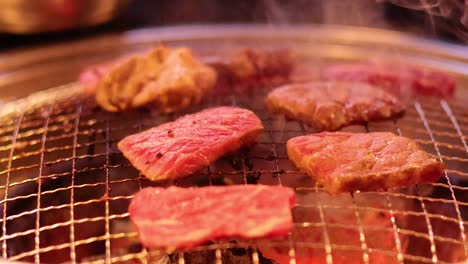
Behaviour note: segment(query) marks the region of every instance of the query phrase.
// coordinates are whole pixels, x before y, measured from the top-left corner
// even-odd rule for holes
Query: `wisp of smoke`
[[[448,29],[462,39],[463,41],[468,42],[468,0],[388,0],[392,3],[406,8],[417,10],[425,11],[429,15],[431,19],[431,23],[435,23],[433,17],[442,17],[447,21]]]
[[[410,9],[425,12],[428,16],[431,29],[434,33],[439,29],[457,36],[462,41],[468,42],[468,0],[301,0],[291,1],[269,0],[262,0],[265,10],[265,14],[269,23],[276,24],[286,24],[303,21],[317,23],[380,27],[388,28],[388,22],[392,22],[386,20],[382,3],[388,3]]]

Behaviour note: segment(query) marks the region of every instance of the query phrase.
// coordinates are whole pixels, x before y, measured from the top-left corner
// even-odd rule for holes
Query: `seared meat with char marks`
[[[287,141],[287,151],[289,159],[298,167],[314,178],[332,194],[343,192],[368,191],[410,186],[414,184],[434,182],[440,177],[444,169],[444,164],[421,149],[415,142],[410,139],[387,132],[359,133],[335,132],[323,132],[293,138]]]
[[[267,108],[272,112],[277,113],[283,113],[290,118],[304,121],[308,124],[319,130],[328,130],[333,131],[350,124],[381,120],[400,114],[404,111],[404,107],[397,98],[381,89],[377,87],[361,83],[337,82],[311,82],[307,83],[302,83],[286,85],[278,88],[270,92],[266,99]]]

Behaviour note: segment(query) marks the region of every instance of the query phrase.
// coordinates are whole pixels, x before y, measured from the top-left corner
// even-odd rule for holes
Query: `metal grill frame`
[[[111,150],[111,144],[116,142],[110,136],[123,128],[110,127],[111,118],[109,114],[102,120],[87,120],[84,124],[88,128],[82,129],[82,120],[91,113],[83,114],[83,111],[92,107],[87,99],[80,95],[78,86],[72,84],[38,93],[20,101],[7,105],[0,110],[0,150],[8,153],[8,158],[0,158],[0,163],[6,163],[6,169],[0,171],[0,177],[5,177],[5,183],[0,189],[4,189],[4,196],[0,202],[3,206],[2,230],[4,235],[0,238],[2,246],[2,257],[13,261],[32,256],[35,262],[40,262],[40,253],[66,248],[70,248],[70,262],[76,262],[75,247],[103,240],[105,244],[104,258],[90,263],[107,263],[137,259],[145,263],[153,256],[167,253],[162,251],[142,249],[138,254],[113,255],[111,251],[111,240],[120,238],[138,236],[135,232],[110,234],[110,224],[111,220],[128,218],[128,213],[118,214],[110,214],[110,202],[118,200],[130,200],[132,195],[111,197],[110,193],[112,184],[138,181],[139,189],[144,186],[144,178],[141,174],[129,179],[110,180],[111,170],[130,166],[126,164],[111,164],[111,156],[120,154]],[[468,206],[468,202],[459,201],[455,194],[456,190],[467,192],[468,188],[453,184],[450,175],[468,176],[468,170],[460,170],[449,167],[443,175],[447,183],[436,183],[432,186],[448,189],[452,199],[436,198],[393,192],[382,192],[375,195],[384,195],[394,235],[396,252],[381,252],[395,257],[401,263],[406,260],[427,263],[447,263],[439,260],[436,247],[437,242],[445,241],[463,246],[465,254],[468,258],[468,246],[465,226],[468,222],[462,218],[461,207]],[[392,128],[394,132],[404,136],[405,131],[427,136],[430,140],[416,139],[419,144],[432,148],[439,159],[446,162],[468,163],[468,157],[444,155],[440,148],[454,149],[468,154],[468,149],[465,132],[468,128],[468,108],[464,105],[466,98],[462,96],[462,100],[452,101],[428,99],[416,100],[409,106],[405,118],[413,122],[413,126],[401,125],[398,120],[394,120]],[[365,229],[372,228],[361,224],[360,210],[379,210],[372,207],[363,207],[350,195],[358,225],[351,227],[359,231],[360,247],[335,244],[330,241],[328,229],[332,227],[348,227],[326,222],[324,210],[334,208],[327,205],[318,205],[320,223],[308,222],[295,223],[296,227],[317,227],[323,230],[324,243],[297,243],[290,234],[287,241],[289,249],[290,263],[296,263],[297,247],[317,248],[325,251],[326,263],[333,263],[333,250],[348,250],[362,252],[362,263],[369,263],[369,253],[379,250],[370,248],[366,240]],[[278,150],[284,147],[285,142],[275,140],[274,133],[299,132],[286,129],[278,131],[267,128],[264,134],[267,139],[260,144],[271,145],[274,167],[270,170],[263,170],[259,173],[276,175],[277,183],[282,185],[285,175],[304,174],[296,170],[283,170],[279,164],[288,157],[280,155]],[[71,162],[71,186],[42,192],[40,186],[44,180],[64,176],[69,172],[53,174],[42,174],[46,167],[63,162]],[[403,250],[400,234],[416,236],[429,240],[432,257],[428,258],[406,254]],[[40,233],[59,227],[68,227],[70,231],[70,242],[46,247],[40,245]],[[78,240],[74,237],[75,226],[81,223],[104,221],[105,235]],[[7,240],[34,233],[34,250],[8,257]],[[396,214],[424,216],[428,233],[405,230],[397,226]],[[459,240],[433,234],[431,219],[439,219],[456,223],[460,230]],[[227,243],[199,247],[194,251],[213,250],[216,258],[216,263],[222,263],[222,249],[242,245],[253,247],[251,263],[259,263],[259,255],[256,243],[240,244]],[[69,208],[71,220],[41,227],[40,220],[41,212],[53,210],[59,208]],[[74,219],[74,208],[84,204],[105,203],[105,214],[99,217]],[[36,215],[35,228],[12,234],[7,234],[7,222],[26,215]],[[36,196],[36,209],[7,217],[8,205],[19,199]],[[70,190],[70,204],[41,208],[41,197],[65,190]],[[103,185],[105,189],[104,197],[77,202],[73,201],[75,190],[90,188]],[[418,200],[423,212],[401,211],[392,207],[391,197],[402,197],[409,200]],[[101,169],[105,175],[105,181],[75,185],[75,176],[79,173],[92,171]],[[235,175],[243,177],[243,183],[248,184],[248,174],[252,172],[241,159],[242,170],[234,172],[210,171],[209,167],[202,173],[207,176],[211,185],[215,175]],[[438,202],[454,205],[456,218],[427,212],[427,203]],[[39,192],[25,196],[9,197],[9,189],[30,182],[37,182]],[[38,167],[38,176],[17,182],[11,182],[12,173]],[[101,167],[77,169],[77,160],[104,157],[105,161]],[[48,153],[62,150],[72,150],[72,156],[45,162],[45,157]],[[105,144],[105,152],[86,154],[77,154],[79,149],[100,144]],[[23,166],[13,166],[14,161],[38,155],[40,163]],[[48,142],[71,137],[73,144],[55,148],[46,148]],[[80,143],[79,136],[104,133],[104,139]],[[54,132],[64,130],[63,122],[68,120],[73,121],[68,131],[56,136],[49,136]],[[297,191],[323,192],[323,188],[316,186],[296,188]],[[139,130],[148,127],[151,123],[135,122],[135,129]],[[459,140],[459,144],[443,142],[441,136]],[[312,131],[300,122],[300,134],[306,134]],[[21,149],[40,145],[39,150],[25,152]],[[285,242],[261,241],[262,245],[271,244],[285,245]],[[185,263],[184,252],[179,252],[178,263]],[[42,112],[40,118],[31,116],[38,111]],[[105,123],[104,128],[94,129],[99,123]],[[365,131],[373,131],[372,126],[364,126]],[[24,141],[36,136],[41,139]],[[448,132],[443,130],[450,129],[455,132]],[[263,121],[272,122],[271,118]]]

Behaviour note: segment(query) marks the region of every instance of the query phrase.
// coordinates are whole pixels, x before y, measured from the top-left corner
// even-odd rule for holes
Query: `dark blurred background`
[[[222,0],[159,0],[134,0],[116,17],[112,21],[95,26],[76,29],[68,29],[57,32],[20,34],[0,33],[0,51],[59,42],[92,36],[103,33],[118,32],[146,27],[185,24],[227,23],[262,23],[283,24],[306,23],[322,23],[352,25],[385,28],[408,32],[430,38],[436,38],[451,42],[466,43],[468,36],[466,28],[462,24],[463,19],[468,20],[467,8],[468,0],[437,0],[438,6],[430,5],[429,1],[425,1],[426,5],[417,5],[413,4],[424,1],[402,0],[387,1],[367,0],[302,0],[290,1],[268,0],[238,0],[234,1]],[[56,0],[57,4],[62,0]]]

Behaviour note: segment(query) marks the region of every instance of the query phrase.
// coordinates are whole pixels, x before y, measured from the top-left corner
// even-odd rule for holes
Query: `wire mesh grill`
[[[260,142],[249,150],[244,150],[216,162],[207,168],[190,177],[170,182],[154,183],[148,181],[134,169],[116,148],[116,143],[126,135],[175,119],[177,115],[164,115],[144,110],[125,113],[105,113],[98,108],[91,99],[74,92],[77,88],[74,84],[46,92],[48,103],[19,108],[1,118],[0,139],[0,186],[2,221],[1,254],[10,260],[45,262],[77,262],[82,261],[96,263],[166,261],[161,263],[197,263],[196,258],[203,258],[208,263],[229,263],[228,250],[235,249],[248,256],[242,260],[251,263],[271,263],[268,259],[281,263],[342,263],[351,259],[356,263],[449,263],[465,260],[468,255],[467,232],[467,205],[468,148],[464,131],[468,130],[468,112],[462,101],[419,99],[410,104],[404,118],[345,128],[350,131],[390,131],[413,138],[426,150],[434,154],[446,163],[447,169],[440,182],[396,191],[347,194],[331,198],[307,176],[300,172],[288,161],[285,149],[285,141],[290,137],[315,132],[304,124],[268,114],[263,107],[264,90],[258,90],[252,94],[209,98],[205,104],[192,108],[189,112],[216,105],[236,105],[254,110],[266,126]],[[145,186],[195,186],[230,184],[256,184],[283,184],[296,189],[299,201],[293,210],[295,228],[286,239],[275,241],[225,241],[200,247],[191,251],[170,253],[142,248],[128,219],[127,207],[134,193]],[[39,99],[29,98],[29,102]]]
[[[466,132],[468,128],[468,108],[464,78],[460,78],[460,91],[465,91],[452,101],[418,98],[410,102],[406,114],[400,119],[344,128],[349,131],[391,131],[414,139],[426,150],[445,162],[447,168],[440,182],[400,190],[350,194],[330,197],[306,175],[298,171],[287,159],[285,143],[290,137],[316,132],[303,124],[266,113],[263,104],[265,90],[258,89],[248,92],[206,98],[205,103],[186,112],[193,112],[210,106],[223,105],[236,105],[253,110],[263,121],[265,128],[259,143],[248,150],[243,150],[219,160],[192,176],[170,182],[152,183],[137,172],[117,149],[116,142],[130,134],[175,119],[177,115],[164,115],[145,110],[122,113],[105,113],[96,106],[92,99],[81,95],[77,86],[72,84],[38,93],[0,108],[0,170],[1,256],[12,261],[48,262],[131,263],[344,263],[452,263],[465,260],[468,255],[467,233],[468,227],[468,152]],[[219,28],[184,28],[128,34],[132,40],[121,47],[120,37],[99,40],[91,44],[61,47],[27,55],[32,61],[17,59],[3,67],[13,73],[0,80],[0,86],[28,88],[66,82],[61,76],[77,77],[71,69],[163,41],[185,45],[187,41],[197,52],[211,54],[213,40],[221,46],[259,46],[292,47],[302,51],[301,56],[312,57],[314,63],[338,59],[354,60],[372,56],[398,52],[404,59],[446,69],[466,75],[466,52],[459,50],[449,53],[447,48],[387,32],[352,31],[329,28],[308,28],[280,29],[248,27],[231,28],[223,26]],[[295,187],[299,202],[293,209],[295,229],[283,240],[221,241],[184,252],[167,252],[142,248],[128,217],[128,204],[135,192],[147,186],[195,186],[257,183]],[[43,82],[44,76],[52,77]]]

